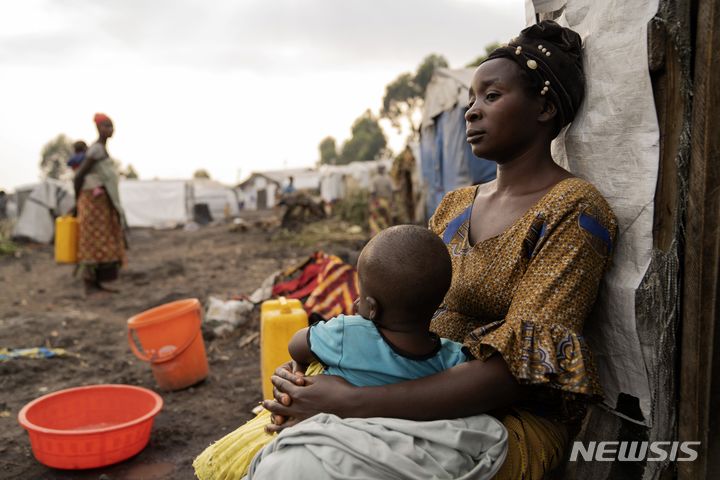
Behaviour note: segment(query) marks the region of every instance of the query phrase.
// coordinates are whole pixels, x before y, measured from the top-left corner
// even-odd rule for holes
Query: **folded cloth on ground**
[[[352,314],[354,310],[353,303],[358,295],[358,281],[356,268],[344,262],[337,256],[318,251],[298,265],[281,273],[272,289],[272,296],[284,296],[301,300],[308,315],[315,313],[324,319],[328,319],[341,314]]]
[[[246,480],[264,480],[285,478],[321,480],[360,479],[387,480],[394,479],[420,480],[429,479],[491,479],[503,464],[507,451],[507,431],[498,420],[488,415],[478,415],[466,418],[422,422],[390,418],[344,419],[328,414],[318,414],[281,433],[254,457]]]

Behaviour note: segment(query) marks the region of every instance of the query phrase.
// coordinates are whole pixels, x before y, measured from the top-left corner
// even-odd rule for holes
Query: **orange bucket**
[[[192,385],[206,378],[208,374],[208,365],[201,330],[201,317],[200,302],[196,299],[185,299],[176,301],[153,308],[132,317],[128,321],[128,341],[131,349],[138,358],[149,363],[158,386],[165,390],[178,390]],[[136,342],[136,337],[140,344],[140,349]]]

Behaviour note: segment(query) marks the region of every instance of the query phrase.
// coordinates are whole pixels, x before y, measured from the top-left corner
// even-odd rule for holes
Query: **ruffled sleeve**
[[[501,354],[515,377],[524,384],[549,386],[572,394],[602,395],[592,358],[582,335],[583,324],[594,304],[602,276],[609,264],[617,229],[612,211],[598,194],[597,202],[578,201],[563,212],[554,212],[556,218],[543,218],[542,225],[535,225],[533,243],[527,251],[529,263],[513,294],[510,306],[504,319],[476,328],[466,336],[465,343],[476,358],[485,359],[497,352]]]

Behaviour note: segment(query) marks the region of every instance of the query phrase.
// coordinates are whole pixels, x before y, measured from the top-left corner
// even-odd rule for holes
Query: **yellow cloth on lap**
[[[569,438],[568,430],[563,424],[554,422],[521,409],[511,408],[506,411],[492,414],[502,422],[508,431],[508,448],[505,462],[493,480],[515,480],[519,479],[534,480],[542,480],[560,466],[563,461]]]
[[[201,480],[235,480],[244,477],[255,454],[259,451],[274,438],[277,434],[267,434],[264,429],[266,425],[271,423],[270,412],[264,409],[254,418],[208,447],[192,462],[197,478]],[[322,373],[323,369],[319,363],[312,363],[305,374],[311,376]]]

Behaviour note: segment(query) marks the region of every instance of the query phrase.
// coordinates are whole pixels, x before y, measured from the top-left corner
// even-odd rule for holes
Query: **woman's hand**
[[[524,395],[523,390],[500,354],[496,353],[487,359],[466,362],[434,375],[390,385],[371,387],[354,387],[339,377],[330,375],[304,376],[292,371],[290,364],[278,369],[272,379],[276,400],[266,400],[262,405],[273,414],[273,424],[265,428],[269,432],[277,432],[321,412],[336,414],[341,418],[352,417],[384,417],[403,418],[422,421],[469,416],[513,405]]]
[[[273,424],[266,426],[266,432],[278,432],[318,413],[331,413],[344,416],[345,410],[353,396],[354,387],[342,378],[330,375],[319,375],[306,378],[303,373],[293,370],[291,364],[285,364],[278,368],[272,378],[275,400],[264,400],[263,407],[273,413]]]
[[[293,359],[279,366],[276,370],[274,374],[287,379],[297,385],[304,385],[304,376],[305,368]],[[289,406],[292,401],[289,395],[282,393],[273,385],[273,396],[277,402],[281,403],[282,405]],[[271,420],[274,425],[283,425],[289,419],[281,415],[273,414],[271,416]],[[267,433],[271,433],[270,429],[266,427]],[[284,428],[291,425],[284,425]],[[293,424],[298,422],[292,422]]]
[[[279,366],[275,371],[273,376],[279,376],[291,382],[296,385],[302,386],[305,385],[304,379],[305,367],[294,360],[291,360]],[[289,406],[292,402],[290,396],[281,392],[273,384],[273,395],[276,401],[284,405]],[[278,421],[276,422],[279,424],[284,422],[284,420]]]

